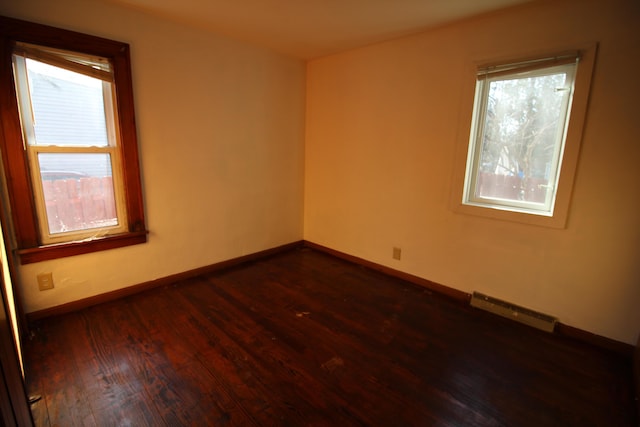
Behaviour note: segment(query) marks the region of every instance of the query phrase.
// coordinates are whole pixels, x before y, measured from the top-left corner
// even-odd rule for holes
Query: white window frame
[[[21,44],[15,50],[13,56],[14,72],[25,146],[34,194],[36,212],[42,243],[46,245],[77,241],[125,233],[128,228],[122,169],[118,137],[118,125],[114,109],[116,104],[113,77],[110,67],[99,65],[101,61],[94,61],[90,56],[79,53],[63,51],[32,45]],[[48,145],[36,143],[32,113],[31,96],[28,80],[26,62],[27,57],[57,67],[77,72],[101,80],[107,133],[107,146],[76,146]],[[54,233],[50,232],[38,155],[42,153],[95,153],[106,154],[110,157],[117,222],[117,225],[97,227]]]
[[[580,46],[576,49],[557,50],[550,55],[548,51],[522,58],[515,57],[493,61],[478,61],[469,72],[469,77],[463,91],[464,98],[461,117],[461,122],[451,200],[452,209],[456,212],[488,218],[556,228],[566,227],[571,196],[573,188],[586,113],[597,45],[593,43]],[[567,110],[567,121],[564,127],[557,164],[555,182],[546,202],[542,206],[531,203],[518,203],[512,200],[506,200],[481,198],[474,195],[475,182],[482,132],[483,110],[482,101],[485,97],[482,92],[488,87],[481,80],[485,79],[483,73],[494,73],[497,81],[511,73],[534,73],[542,68],[559,67],[577,57],[581,59],[573,77],[573,95]]]
[[[555,199],[556,184],[560,170],[560,166],[566,138],[566,131],[570,118],[571,103],[574,90],[574,77],[579,57],[570,56],[568,64],[556,65],[545,65],[528,69],[527,63],[521,65],[527,69],[522,71],[517,67],[511,71],[493,73],[489,70],[484,70],[479,73],[476,85],[476,92],[474,106],[474,113],[471,130],[463,203],[467,204],[496,209],[503,209],[532,214],[552,216]],[[504,199],[492,197],[483,197],[477,194],[477,180],[482,146],[484,139],[486,118],[490,84],[495,81],[522,79],[564,73],[566,77],[565,85],[562,89],[563,97],[559,120],[562,123],[555,138],[554,150],[549,177],[549,182],[544,204],[510,199]]]

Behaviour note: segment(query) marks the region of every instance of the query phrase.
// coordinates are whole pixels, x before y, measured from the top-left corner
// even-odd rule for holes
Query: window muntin
[[[13,60],[22,127],[26,143],[41,239],[43,244],[57,243],[121,233],[127,229],[119,153],[113,99],[115,95],[111,68],[108,60],[97,60],[79,53],[48,49],[31,45],[19,44],[14,51]]]
[[[560,61],[555,58],[481,70],[477,78],[474,108],[462,204],[552,217],[572,100],[577,62],[574,56]]]

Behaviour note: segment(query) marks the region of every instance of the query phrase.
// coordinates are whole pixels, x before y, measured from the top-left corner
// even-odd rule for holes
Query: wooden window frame
[[[125,43],[62,29],[0,16],[0,145],[6,185],[6,198],[10,207],[17,252],[22,264],[30,263],[144,243],[147,239],[139,164],[129,46]],[[108,58],[113,64],[117,101],[116,110],[119,122],[120,142],[119,148],[121,157],[128,230],[123,233],[82,241],[43,245],[41,239],[36,211],[34,189],[31,180],[27,155],[24,144],[12,67],[12,54],[16,41]]]

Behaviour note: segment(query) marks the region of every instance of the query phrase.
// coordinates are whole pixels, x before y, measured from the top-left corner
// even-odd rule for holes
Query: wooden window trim
[[[16,241],[17,250],[22,264],[41,261],[143,243],[147,241],[140,173],[133,98],[133,89],[130,62],[130,53],[128,44],[80,33],[0,16],[0,147],[6,182],[7,194]],[[23,140],[13,74],[11,57],[16,41],[83,53],[111,59],[114,69],[114,78],[117,95],[117,110],[119,118],[120,144],[128,228],[126,233],[91,240],[50,245],[42,245],[40,239],[33,192]]]

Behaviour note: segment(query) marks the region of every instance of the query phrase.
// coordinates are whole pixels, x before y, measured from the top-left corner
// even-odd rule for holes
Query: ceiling
[[[108,0],[136,9],[208,30],[233,38],[270,48],[284,54],[303,59],[310,59],[422,31],[481,14],[534,0]]]

